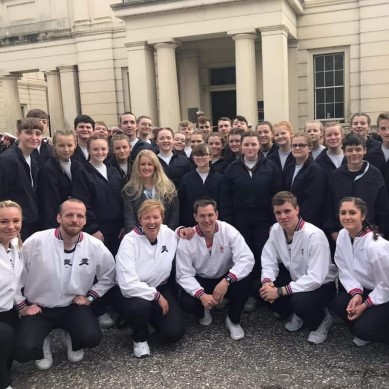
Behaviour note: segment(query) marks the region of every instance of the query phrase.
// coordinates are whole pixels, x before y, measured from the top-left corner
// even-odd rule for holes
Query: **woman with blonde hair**
[[[15,337],[15,330],[17,323],[17,312],[14,308],[16,290],[22,271],[23,265],[20,250],[21,243],[18,237],[20,233],[22,224],[22,211],[20,206],[15,202],[8,200],[0,201],[0,306],[0,389],[10,388],[11,380],[10,369],[12,362],[12,352],[14,347]]]
[[[290,122],[286,121],[280,121],[280,122],[273,124],[274,143],[278,146],[278,150],[273,152],[268,158],[276,164],[281,171],[290,164],[294,164],[295,160],[292,154],[291,149],[291,140],[294,133],[293,127]]]
[[[122,192],[124,211],[124,224],[126,232],[130,232],[139,223],[138,216],[138,211],[142,203],[148,199],[158,199],[163,203],[165,210],[165,223],[169,228],[174,229],[178,226],[179,216],[179,206],[177,194],[175,186],[166,175],[158,158],[152,150],[141,150],[137,156],[134,162],[130,180],[124,187]]]

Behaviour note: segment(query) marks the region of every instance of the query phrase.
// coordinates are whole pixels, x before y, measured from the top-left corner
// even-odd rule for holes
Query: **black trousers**
[[[161,336],[164,341],[171,342],[175,342],[182,338],[185,332],[184,323],[181,310],[178,303],[176,296],[170,285],[167,283],[156,288],[168,302],[169,306],[168,314],[162,315],[162,310],[157,301],[151,301],[136,297],[130,298],[122,297],[119,310],[116,303],[114,308],[123,314],[134,331],[132,338],[136,342],[142,342],[147,341],[149,335],[148,326],[149,322],[154,327]]]
[[[14,346],[15,340],[15,330],[17,323],[17,313],[13,309],[6,312],[0,312],[0,379],[0,389],[4,389],[11,385],[11,378],[10,371],[12,363],[12,354]]]
[[[334,311],[348,326],[353,335],[363,340],[377,342],[381,342],[389,344],[389,302],[368,308],[359,318],[353,321],[348,320],[346,309],[352,297],[347,292],[343,291],[336,296],[333,305]],[[365,290],[362,297],[365,299],[371,291]]]
[[[251,276],[249,276],[241,280],[233,283],[229,285],[225,298],[229,299],[228,310],[228,316],[233,323],[238,324],[240,321],[244,305],[248,298],[251,280]],[[204,308],[200,300],[192,296],[183,290],[180,297],[180,303],[184,311],[194,314],[196,317],[201,318],[204,316]],[[205,294],[212,294],[215,287],[225,276],[215,279],[209,279],[196,276],[196,279],[204,289]]]
[[[70,306],[57,308],[43,308],[41,313],[33,316],[22,316],[18,325],[16,336],[15,359],[19,362],[26,362],[32,360],[38,360],[43,358],[43,345],[45,337],[55,328],[60,328],[66,330],[71,335],[73,350],[76,351],[85,348],[92,348],[97,346],[100,342],[102,337],[97,318],[90,307],[91,306],[71,304]]]
[[[269,303],[270,309],[279,314],[282,318],[286,318],[292,313],[294,313],[302,319],[306,327],[311,331],[313,331],[317,329],[325,317],[325,309],[332,301],[336,293],[336,287],[334,282],[329,282],[331,283],[324,284],[314,291],[295,293],[291,295],[281,297],[277,299],[271,304]],[[275,286],[280,287],[289,284],[292,280],[288,271],[283,265],[280,265],[279,277],[274,281]],[[259,294],[260,281],[257,288]]]

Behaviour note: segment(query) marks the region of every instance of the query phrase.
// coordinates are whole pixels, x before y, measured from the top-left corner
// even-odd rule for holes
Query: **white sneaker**
[[[63,331],[63,338],[65,342],[67,348],[67,352],[68,360],[75,363],[76,362],[80,362],[84,357],[84,350],[82,349],[75,351],[73,351],[72,344],[71,336],[70,335],[67,331]]]
[[[243,312],[249,313],[253,312],[255,310],[257,303],[257,299],[253,297],[249,297],[245,304],[243,310],[245,311]]]
[[[147,341],[143,342],[137,342],[133,341],[133,350],[135,357],[140,358],[144,358],[150,355],[150,349],[148,344]]]
[[[227,315],[226,320],[226,328],[230,331],[230,335],[233,340],[239,340],[243,339],[245,335],[244,331],[240,325],[241,324],[236,324],[232,323],[229,317]]]
[[[46,370],[48,369],[52,366],[53,362],[52,354],[50,346],[51,346],[51,336],[49,333],[44,340],[43,347],[43,352],[44,356],[43,359],[35,361],[36,367],[40,370]]]
[[[199,323],[204,326],[209,326],[212,322],[212,317],[210,311],[210,309],[204,308],[204,317],[199,319]]]
[[[331,315],[328,310],[329,309],[325,309],[325,316],[322,322],[319,326],[316,331],[311,331],[308,337],[308,341],[315,344],[319,344],[324,342],[327,338],[328,332],[332,324],[333,319]]]
[[[107,329],[112,328],[115,324],[114,320],[111,317],[108,313],[104,313],[103,315],[99,316],[98,317],[99,327],[102,329]]]
[[[371,343],[369,342],[371,341],[366,341],[357,337],[354,337],[353,339],[353,343],[358,346],[361,347],[365,346]]]
[[[214,307],[218,310],[221,310],[225,308],[228,305],[229,301],[228,299],[223,299],[221,303],[218,304]]]
[[[294,313],[291,315],[291,319],[285,324],[285,327],[288,331],[293,332],[298,331],[303,325],[303,320],[298,316]]]

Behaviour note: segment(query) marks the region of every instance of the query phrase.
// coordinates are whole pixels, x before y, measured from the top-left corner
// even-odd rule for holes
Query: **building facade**
[[[378,113],[389,110],[389,1],[382,0],[126,0],[0,0],[0,130],[15,132],[15,121],[31,108],[40,108],[49,112],[51,129],[71,127],[75,116],[81,112],[110,125],[117,125],[120,113],[130,110],[137,115],[150,115],[155,124],[175,128],[181,119],[194,119],[196,110],[201,110],[216,123],[219,116],[245,115],[254,125],[260,118],[271,121],[290,120],[295,128],[301,128],[308,119],[339,120],[347,125],[351,113],[365,111],[374,119]]]

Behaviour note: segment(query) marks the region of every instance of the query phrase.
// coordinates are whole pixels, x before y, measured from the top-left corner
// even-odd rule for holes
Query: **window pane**
[[[325,75],[325,86],[334,86],[334,76],[333,72],[326,72]]]
[[[325,94],[326,98],[325,98],[326,103],[330,103],[334,102],[334,89],[330,88],[331,89],[326,89],[326,93]]]
[[[320,89],[316,90],[316,103],[319,104],[320,104],[325,102],[324,97],[324,89]]]
[[[334,118],[334,105],[332,104],[325,104],[325,116],[327,119]]]
[[[343,85],[343,70],[339,70],[341,71],[335,71],[335,85]]]
[[[325,118],[324,113],[325,104],[317,104],[316,109],[316,117],[317,119],[321,119]]]
[[[315,56],[315,70],[318,71],[324,71],[324,57],[322,56]]]
[[[331,70],[335,69],[334,68],[334,60],[332,55],[327,55],[325,58],[325,69],[326,71]]]
[[[236,78],[235,67],[231,67],[227,68],[211,69],[211,85],[222,85],[235,84],[236,82]]]
[[[344,116],[344,104],[342,103],[339,103],[335,104],[335,117],[339,118],[343,118]]]
[[[339,103],[340,102],[344,103],[344,98],[343,87],[335,88],[335,102]]]
[[[319,87],[323,87],[324,85],[324,74],[323,72],[319,72],[317,73],[316,74],[316,85],[314,86]]]
[[[334,56],[335,58],[335,69],[338,70],[342,70],[344,69],[344,65],[343,54],[338,54]]]

